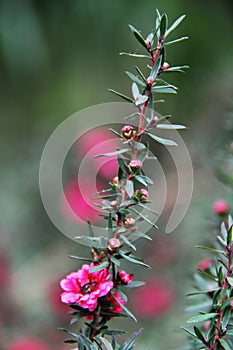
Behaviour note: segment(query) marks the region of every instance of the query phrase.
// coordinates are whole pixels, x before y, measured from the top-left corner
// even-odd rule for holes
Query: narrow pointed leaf
[[[91,268],[90,269],[89,271],[90,273],[99,271],[104,269],[108,267],[109,266],[109,262],[104,262]]]
[[[161,67],[162,57],[163,56],[159,56],[150,74],[150,78],[153,80],[155,79]]]
[[[135,36],[139,43],[147,49],[147,45],[144,39],[141,34],[134,26],[130,25],[129,26],[131,30]]]
[[[141,54],[129,53],[125,52],[121,52],[120,55],[126,55],[131,57],[140,58],[146,58],[150,59],[150,56],[148,55]]]
[[[170,87],[164,86],[156,86],[152,87],[151,91],[155,93],[168,93],[177,94],[177,91],[174,89]]]
[[[182,125],[174,124],[157,124],[156,128],[157,127],[159,129],[165,129],[169,130],[172,129],[170,130],[174,129],[177,130],[182,129],[186,129],[186,126]]]
[[[177,146],[177,143],[171,140],[162,138],[150,133],[147,133],[151,138],[160,143],[166,146]]]
[[[208,314],[203,314],[191,317],[187,322],[188,323],[196,323],[206,321],[211,319],[218,315],[217,313],[206,313]]]
[[[183,15],[181,16],[176,20],[174,22],[166,32],[166,37],[175,29],[177,28],[184,19],[186,16],[187,15]]]
[[[123,235],[120,236],[122,240],[123,240],[125,244],[129,246],[129,247],[135,251],[136,251],[136,247],[127,239],[128,238]]]
[[[126,308],[124,304],[123,304],[117,299],[113,293],[111,293],[112,296],[115,300],[122,308],[128,316],[134,320],[136,323],[137,321],[137,320],[135,316]]]
[[[120,150],[119,150],[103,154],[99,154],[94,157],[95,159],[106,156],[110,156],[108,157],[118,155],[129,152],[129,149],[122,149]]]
[[[136,339],[141,333],[143,329],[140,329],[134,333],[119,349],[120,350],[128,350],[132,349],[132,345],[133,346]]]
[[[232,348],[226,341],[226,340],[220,338],[219,341],[219,342],[221,345],[223,349],[228,350],[232,350]]]
[[[132,99],[129,97],[123,94],[112,89],[108,89],[108,91],[122,98],[127,101],[132,103],[134,102],[133,99]]]
[[[177,43],[188,39],[190,38],[187,36],[184,37],[182,37],[171,41],[167,42],[164,43],[165,46],[169,46],[169,45]]]
[[[140,79],[132,73],[127,71],[125,71],[125,72],[130,79],[136,83],[142,86],[143,87],[147,86],[146,85],[143,81],[140,80],[142,79]]]
[[[150,268],[150,266],[145,263],[144,262],[133,257],[125,254],[122,252],[118,253],[126,260],[132,263],[133,263],[144,266],[148,268]]]

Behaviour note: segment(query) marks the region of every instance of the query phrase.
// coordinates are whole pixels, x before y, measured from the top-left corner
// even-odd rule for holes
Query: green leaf
[[[232,225],[228,232],[227,237],[227,245],[230,246],[231,246],[232,242],[233,231],[233,227]]]
[[[232,314],[231,310],[231,306],[227,307],[224,311],[224,312],[222,320],[222,329],[228,328],[227,327],[231,318],[231,314]]]
[[[205,250],[211,252],[215,253],[224,254],[225,256],[225,252],[220,250],[208,247],[201,246],[199,245],[194,246],[199,249]]]
[[[161,55],[160,55],[157,60],[154,66],[151,71],[150,76],[150,77],[153,81],[156,77],[161,67],[162,57]],[[153,88],[152,89],[153,91]]]
[[[177,143],[171,140],[162,138],[150,133],[147,133],[152,139],[164,145],[169,146],[177,146]]]
[[[150,59],[150,56],[149,55],[137,54],[133,53],[121,52],[120,55],[126,55],[131,57],[140,58],[146,58]]]
[[[146,78],[139,67],[137,66],[135,66],[135,68],[143,80],[145,82],[146,82]]]
[[[132,347],[136,339],[141,333],[143,329],[140,329],[134,333],[120,348],[119,350],[128,350],[132,349]]]
[[[118,162],[119,166],[122,171],[122,172],[127,174],[128,172],[128,170],[125,162],[123,158],[119,157],[118,158]]]
[[[170,87],[164,86],[156,86],[152,87],[151,91],[155,93],[168,93],[177,94],[177,91],[174,89]]]
[[[105,338],[101,337],[95,337],[95,338],[101,346],[101,350],[113,350],[113,347],[112,346]]]
[[[103,154],[99,154],[94,157],[95,158],[97,159],[98,158],[105,156],[113,156],[118,155],[129,152],[129,149],[121,149],[119,150]]]
[[[140,92],[136,83],[134,81],[132,84],[132,94],[134,98],[135,101],[140,94]]]
[[[96,346],[83,334],[81,333],[79,333],[79,337],[80,337],[83,343],[87,349],[88,350],[98,350]]]
[[[146,85],[143,81],[140,80],[142,79],[140,79],[132,73],[131,72],[125,71],[125,72],[131,80],[140,85],[143,87],[147,86]]]
[[[129,288],[135,288],[140,287],[146,284],[144,283],[146,282],[140,281],[132,281],[132,282],[124,287]]]
[[[134,103],[132,102],[134,102],[133,99],[132,99],[129,97],[123,94],[112,89],[108,89],[108,91],[122,98],[128,102]]]
[[[211,319],[218,315],[217,313],[205,313],[207,314],[203,314],[191,317],[187,322],[188,323],[194,323],[203,322],[207,320]]]
[[[137,321],[137,320],[135,316],[124,306],[126,305],[124,305],[117,299],[113,293],[111,293],[111,295],[115,300],[122,308],[128,316],[134,320],[136,323]]]
[[[137,237],[146,239],[152,241],[152,238],[146,234],[142,232],[137,231],[133,231],[132,233],[131,231],[131,234],[137,236]]]
[[[142,182],[143,180],[144,182],[144,183],[152,185],[153,183],[152,179],[145,175],[137,175],[138,178],[139,176]],[[140,180],[136,179],[139,181],[140,181]]]
[[[223,348],[223,349],[228,350],[232,350],[232,347],[223,339],[221,338],[220,337],[219,342]]]
[[[130,28],[133,33],[140,44],[147,49],[147,45],[144,39],[140,33],[134,26],[130,25],[129,26]]]
[[[133,196],[134,192],[134,185],[133,181],[129,180],[126,181],[125,189],[127,193],[130,198]]]
[[[141,218],[145,221],[147,222],[153,227],[157,229],[159,227],[154,223],[141,213],[136,210],[135,208],[131,208],[131,210],[135,213]]]
[[[104,262],[89,269],[90,274],[91,273],[99,271],[104,269],[108,267],[109,267],[109,262],[105,261],[107,262]]]
[[[197,338],[197,337],[194,333],[182,326],[180,328],[186,332],[186,333],[195,338]]]
[[[204,337],[198,327],[194,326],[194,331],[197,336],[202,342],[203,344],[207,345],[207,343]]]
[[[139,260],[135,257],[130,256],[126,254],[121,251],[119,252],[120,256],[121,256],[126,260],[132,263],[144,266],[148,268],[150,268],[150,266],[143,262],[144,261]]]
[[[233,287],[233,278],[231,277],[227,277],[227,280],[229,284]]]
[[[167,27],[168,19],[166,14],[163,14],[160,21],[160,37],[164,37],[165,34],[167,30]]]
[[[189,69],[189,66],[185,65],[181,66],[178,66],[170,67],[164,72],[180,72],[185,73],[185,70],[183,69]]]
[[[134,176],[135,180],[136,180],[141,183],[145,186],[147,186],[147,182],[143,179],[141,175],[136,175]]]
[[[127,239],[127,236],[126,238],[123,234],[119,237],[124,241],[124,243],[134,250],[135,251],[136,251],[136,247]]]
[[[114,134],[121,138],[121,134],[119,133],[115,130],[111,128],[109,128],[109,131],[113,132]]]
[[[180,38],[167,42],[164,43],[165,46],[169,46],[169,45],[177,43],[188,39],[190,38],[187,36],[185,36]]]
[[[113,230],[112,219],[112,215],[113,214],[109,213],[108,220],[108,237],[110,240],[113,236]]]
[[[106,329],[108,330],[104,331],[104,334],[109,335],[122,335],[127,333],[127,331],[121,330],[110,330]]]
[[[69,258],[73,259],[77,259],[77,260],[90,262],[93,260],[85,258],[72,255],[69,255]]]
[[[157,124],[157,126],[155,126],[159,129],[171,130],[175,129],[176,130],[182,129],[186,129],[186,126],[182,125],[174,124]]]
[[[166,37],[174,30],[177,28],[184,19],[186,16],[187,15],[183,15],[181,16],[176,20],[175,21],[166,32]]]
[[[87,222],[88,226],[88,230],[89,234],[90,237],[94,237],[94,233],[91,222],[88,220]]]

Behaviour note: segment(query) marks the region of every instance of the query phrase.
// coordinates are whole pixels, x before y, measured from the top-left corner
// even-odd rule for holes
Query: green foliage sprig
[[[135,317],[125,305],[127,298],[125,294],[126,287],[139,287],[143,282],[133,280],[133,275],[119,269],[122,261],[149,267],[141,258],[135,255],[136,248],[133,242],[137,238],[152,239],[147,235],[137,229],[137,221],[143,221],[149,223],[152,227],[156,228],[154,220],[141,213],[142,208],[152,215],[157,215],[146,205],[150,202],[148,187],[154,182],[144,173],[143,164],[146,159],[150,159],[148,142],[144,142],[143,136],[147,135],[154,141],[167,146],[177,146],[174,141],[159,137],[150,130],[155,129],[185,129],[184,125],[165,124],[168,116],[158,117],[155,113],[156,95],[161,93],[176,94],[178,89],[160,77],[171,72],[183,72],[188,66],[181,66],[171,67],[166,61],[166,50],[168,46],[188,38],[184,37],[169,41],[167,39],[171,32],[177,28],[185,16],[181,16],[169,27],[168,22],[168,16],[156,10],[155,28],[146,38],[134,27],[130,25],[130,29],[145,53],[121,53],[132,57],[141,58],[151,61],[145,66],[146,73],[136,66],[136,73],[126,72],[127,76],[132,80],[132,98],[111,89],[110,91],[121,98],[131,103],[137,108],[139,117],[138,128],[128,125],[123,125],[120,133],[112,130],[122,141],[122,148],[99,156],[111,156],[115,155],[118,159],[119,168],[118,173],[106,189],[95,195],[103,201],[100,206],[107,223],[108,237],[102,236],[97,238],[90,221],[88,225],[89,235],[78,237],[77,240],[82,239],[90,246],[91,252],[90,265],[84,264],[80,270],[67,276],[61,283],[63,290],[62,301],[68,304],[72,309],[71,313],[73,317],[71,323],[74,324],[82,318],[86,318],[85,329],[80,329],[78,333],[62,329],[73,338],[65,341],[69,343],[77,343],[79,350],[132,350],[137,336],[141,333],[141,329],[135,333],[122,345],[116,343],[115,336],[125,331],[109,329],[109,321],[115,317],[129,317],[136,321]],[[87,259],[79,257],[72,257],[81,260]],[[110,336],[112,340],[107,340],[105,336]]]

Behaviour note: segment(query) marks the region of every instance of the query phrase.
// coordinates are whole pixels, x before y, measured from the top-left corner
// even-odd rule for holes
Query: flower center
[[[88,294],[95,290],[96,288],[96,282],[90,282],[88,283],[87,283],[81,287],[81,292],[84,294]]]

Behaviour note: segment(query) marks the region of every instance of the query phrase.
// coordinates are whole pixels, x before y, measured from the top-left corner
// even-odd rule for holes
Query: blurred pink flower
[[[46,289],[46,293],[48,305],[54,314],[56,316],[62,319],[68,319],[70,316],[67,311],[67,307],[61,302],[60,295],[60,288],[59,283],[60,279],[57,279],[52,282],[53,283],[50,282]]]
[[[167,280],[162,278],[158,279],[152,280],[148,282],[143,286],[139,288],[131,295],[131,299],[132,307],[134,311],[137,316],[142,318],[149,319],[157,317],[161,317],[169,312],[174,303],[175,297],[174,291],[170,284]]]
[[[98,298],[105,296],[113,287],[113,282],[108,280],[111,276],[106,268],[102,270],[94,272],[89,272],[90,268],[95,266],[92,262],[90,265],[84,264],[81,269],[68,275],[65,279],[61,280],[60,285],[64,291],[61,295],[61,301],[66,304],[70,304],[77,303],[81,307],[90,311],[94,311],[96,309],[98,302]]]
[[[223,200],[218,200],[214,202],[212,208],[214,213],[218,215],[220,215],[227,214],[229,210],[229,205],[227,201]]]
[[[65,186],[64,193],[69,206],[64,202],[62,202],[62,210],[66,217],[74,221],[85,222],[91,218],[91,223],[96,223],[100,220],[99,211],[89,204],[93,195],[96,190],[91,186],[89,181],[83,180],[81,184],[78,184],[78,181],[76,179],[71,181]],[[81,194],[80,186],[81,186],[82,192]]]
[[[213,263],[210,259],[204,258],[206,259],[202,259],[201,262],[200,260],[197,266],[198,268],[199,269],[204,271],[210,268],[213,264]]]
[[[111,180],[117,174],[118,170],[118,163],[117,158],[118,157],[114,156],[95,158],[98,154],[103,154],[111,152],[114,152],[119,145],[119,141],[109,130],[98,128],[100,129],[94,129],[81,136],[76,145],[76,148],[79,154],[83,156],[88,155],[89,160],[91,160],[93,166],[97,169],[99,174],[108,180]]]
[[[38,339],[33,337],[22,337],[24,338],[19,338],[10,343],[6,348],[6,350],[50,350],[52,349],[45,344],[45,343]]]

